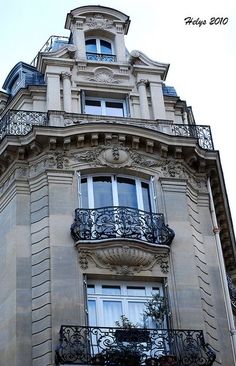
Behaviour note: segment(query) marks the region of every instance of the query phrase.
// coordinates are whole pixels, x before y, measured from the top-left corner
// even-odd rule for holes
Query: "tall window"
[[[150,192],[149,183],[137,178],[133,178],[122,176],[110,175],[112,176],[104,175],[98,176],[88,176],[81,179],[81,208],[96,208],[112,206],[123,206],[142,210],[150,212],[152,211],[151,206]]]
[[[142,327],[143,326],[151,327],[154,325],[151,319],[145,319],[143,313],[145,309],[145,304],[147,300],[151,298],[152,294],[158,293],[163,297],[163,293],[161,283],[149,283],[123,282],[123,283],[114,281],[110,282],[98,282],[90,281],[87,286],[88,310],[89,326],[109,326],[111,327],[116,326],[114,322],[120,320],[121,315],[125,315],[132,323],[137,324]]]

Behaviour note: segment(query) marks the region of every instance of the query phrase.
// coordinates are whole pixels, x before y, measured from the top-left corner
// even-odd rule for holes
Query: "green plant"
[[[152,298],[146,302],[145,307],[144,313],[143,313],[145,318],[150,317],[156,322],[159,324],[162,324],[164,320],[165,314],[166,316],[168,312],[168,308],[166,298],[161,296],[158,294],[152,294]]]
[[[127,329],[139,327],[138,326],[137,322],[136,324],[135,324],[130,321],[125,315],[121,315],[120,320],[116,321],[115,320],[115,324],[117,327]]]

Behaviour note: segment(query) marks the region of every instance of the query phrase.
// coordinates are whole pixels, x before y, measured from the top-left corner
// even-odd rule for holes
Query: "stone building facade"
[[[191,108],[176,94],[175,88],[165,85],[169,65],[152,60],[140,51],[129,52],[125,46],[124,36],[128,33],[130,21],[128,16],[117,10],[101,6],[84,6],[73,10],[67,15],[65,26],[70,32],[70,37],[50,37],[30,66],[20,61],[8,75],[0,93],[1,124],[0,137],[0,225],[1,234],[0,255],[0,365],[19,366],[45,366],[58,364],[135,365],[213,365],[231,366],[235,364],[235,330],[232,306],[235,294],[231,279],[229,292],[226,271],[233,278],[236,267],[235,258],[235,241],[219,154],[214,148],[209,126],[196,125]],[[158,298],[158,311],[164,303],[162,317],[144,317],[147,301]],[[119,331],[126,329],[121,319],[122,314],[136,325],[130,338],[121,340]]]

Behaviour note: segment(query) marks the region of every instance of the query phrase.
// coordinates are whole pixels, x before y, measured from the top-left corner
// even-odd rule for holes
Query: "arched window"
[[[114,55],[112,43],[106,40],[98,38],[90,38],[85,41],[86,51],[86,55],[88,60],[97,61],[101,61],[114,62],[115,60],[115,55]]]

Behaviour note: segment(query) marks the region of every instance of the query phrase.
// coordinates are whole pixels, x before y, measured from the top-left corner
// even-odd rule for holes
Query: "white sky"
[[[171,64],[166,84],[174,87],[181,99],[186,100],[188,105],[192,106],[195,118],[197,124],[211,125],[215,149],[220,150],[220,154],[226,183],[233,221],[236,230],[236,173],[234,169],[234,143],[236,143],[236,132],[234,111],[236,102],[236,10],[236,0],[168,0],[102,0],[96,1],[80,0],[1,0],[0,5],[0,87],[13,66],[20,61],[30,63],[50,35],[69,35],[69,31],[64,29],[66,14],[76,7],[93,4],[98,5],[103,5],[115,8],[130,16],[131,24],[126,40],[126,45],[129,51],[136,49],[141,51],[154,60]],[[195,19],[206,20],[207,24],[200,27],[196,25],[185,25],[184,18],[191,17]],[[227,25],[209,25],[210,17],[229,17]]]

